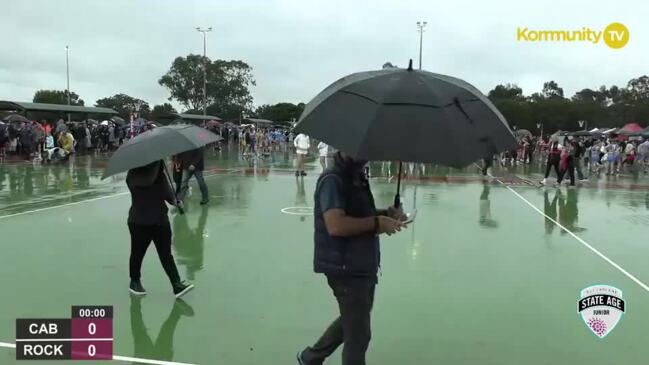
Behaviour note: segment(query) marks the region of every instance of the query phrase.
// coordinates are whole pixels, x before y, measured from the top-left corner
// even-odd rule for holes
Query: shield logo
[[[578,306],[578,310],[587,327],[599,338],[603,338],[607,335],[614,329],[621,319],[625,311],[625,303],[623,299],[623,294],[621,290],[612,286],[603,285],[593,285],[582,290]]]

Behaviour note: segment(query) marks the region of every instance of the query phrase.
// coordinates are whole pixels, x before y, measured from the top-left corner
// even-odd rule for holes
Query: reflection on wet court
[[[126,217],[130,201],[122,176],[100,181],[106,157],[77,157],[73,164],[47,166],[8,162],[0,165],[0,225],[3,253],[0,259],[0,275],[5,278],[0,311],[0,364],[16,364],[13,350],[15,318],[66,317],[72,304],[114,305],[114,352],[130,363],[136,358],[156,364],[293,364],[296,351],[314,339],[338,311],[323,277],[312,273],[313,237],[312,208],[315,183],[320,167],[313,157],[307,161],[307,177],[298,179],[293,174],[293,154],[278,152],[264,159],[243,159],[235,148],[225,149],[207,160],[206,173],[211,203],[200,207],[196,185],[185,215],[169,213],[174,235],[173,252],[182,276],[196,284],[196,289],[181,301],[176,301],[154,254],[145,258],[142,280],[149,293],[145,298],[132,298],[127,291],[129,242]],[[649,176],[629,173],[619,177],[592,177],[588,185],[575,189],[539,188],[541,169],[537,165],[494,170],[495,179],[483,182],[476,167],[459,170],[427,165],[408,165],[402,193],[406,210],[417,208],[417,221],[400,234],[382,239],[382,269],[376,296],[368,364],[637,364],[645,362],[644,334],[649,322],[649,292],[639,284],[649,282],[649,249],[645,241],[649,212]],[[587,330],[576,309],[581,289],[602,282],[620,288],[629,307],[618,327],[602,341]],[[394,198],[396,163],[373,163],[369,169],[377,206],[387,206]],[[618,266],[603,259],[565,230],[571,232]],[[340,364],[340,356],[335,354],[327,364]]]

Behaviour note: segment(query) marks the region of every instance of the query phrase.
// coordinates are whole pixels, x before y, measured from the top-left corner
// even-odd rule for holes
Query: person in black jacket
[[[189,187],[189,181],[192,176],[195,177],[200,189],[202,197],[200,204],[203,205],[207,204],[209,200],[208,190],[203,177],[204,163],[204,148],[199,148],[185,152],[179,155],[182,172],[182,180],[180,193],[178,195],[178,201],[184,201]]]
[[[315,232],[314,271],[325,275],[337,301],[341,316],[333,321],[318,341],[297,354],[297,360],[300,365],[320,365],[343,343],[342,365],[364,365],[366,352],[369,345],[371,335],[370,324],[370,314],[373,303],[378,269],[380,265],[379,234],[383,233],[391,235],[405,227],[405,217],[400,208],[376,209],[364,168],[367,161],[358,160],[342,152],[337,152],[334,159],[334,164],[321,175],[316,185],[314,215]]]
[[[171,283],[174,294],[178,298],[190,291],[193,287],[182,282],[171,252],[172,233],[167,214],[168,210],[166,203],[176,204],[176,200],[170,186],[161,160],[145,166],[129,170],[127,175],[126,182],[131,193],[132,203],[129,212],[128,223],[131,239],[130,270],[130,292],[136,295],[145,295],[146,291],[141,283],[141,270],[142,262],[149,245],[153,240],[161,263]]]

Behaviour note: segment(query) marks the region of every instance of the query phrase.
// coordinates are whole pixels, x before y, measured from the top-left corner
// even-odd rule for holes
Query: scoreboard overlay
[[[113,306],[71,306],[71,318],[60,319],[26,318],[16,320],[16,360],[113,360]]]

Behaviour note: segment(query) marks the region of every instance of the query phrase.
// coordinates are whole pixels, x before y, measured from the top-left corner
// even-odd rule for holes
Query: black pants
[[[568,173],[570,178],[571,184],[573,187],[575,184],[575,171],[574,158],[570,156],[567,160],[566,163],[566,170],[563,171],[559,177],[557,182],[560,184],[562,181],[567,171]]]
[[[140,225],[128,224],[131,237],[130,276],[131,280],[140,280],[142,263],[149,244],[153,241],[155,245],[161,263],[172,284],[180,281],[179,274],[171,252],[172,234],[169,221],[158,225]]]
[[[373,303],[376,282],[376,278],[337,278],[327,277],[328,283],[338,301],[340,316],[330,324],[318,341],[311,347],[309,347],[302,352],[302,359],[308,365],[319,365],[342,344],[344,344],[342,355],[342,365],[365,365],[365,354],[368,348],[371,337],[370,315]]]
[[[559,166],[560,162],[560,158],[557,156],[551,156],[548,158],[545,175],[546,180],[549,177],[551,168],[553,166],[556,173],[557,178],[558,178],[562,175],[561,174]]]

